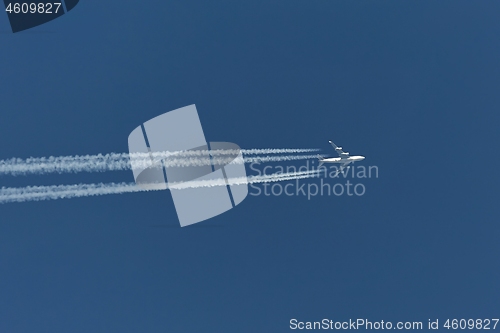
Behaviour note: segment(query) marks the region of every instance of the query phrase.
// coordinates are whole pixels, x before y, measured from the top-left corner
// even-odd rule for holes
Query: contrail
[[[272,162],[287,161],[310,159],[317,158],[317,155],[283,155],[279,156],[261,156],[237,158],[227,157],[213,157],[179,158],[168,158],[162,161],[165,167],[179,167],[202,166],[214,164],[215,165],[237,164],[260,163]],[[139,164],[144,164],[146,167],[151,165],[151,161],[140,161]],[[135,161],[133,165],[137,165]]]
[[[139,192],[165,189],[164,185],[154,189],[145,189],[140,187],[134,183],[109,183],[107,184],[100,183],[94,184],[59,185],[53,186],[31,186],[20,188],[0,188],[0,203],[36,201],[93,196],[97,196],[109,194],[117,194]],[[169,183],[168,188],[172,190],[179,190],[191,188],[222,186],[262,183],[277,182],[289,180],[302,179],[314,177],[318,176],[318,171],[305,171],[301,172],[296,172],[266,175],[231,178],[223,179],[204,180],[176,183]]]
[[[318,170],[309,170],[309,171],[282,173],[277,173],[269,175],[265,175],[242,177],[227,178],[227,184],[224,178],[205,180],[196,180],[187,182],[169,183],[168,188],[172,190],[179,190],[192,188],[221,186],[230,185],[238,185],[262,183],[277,182],[291,180],[310,178],[320,175]]]
[[[13,175],[11,176],[34,174],[92,172],[99,172],[125,170],[130,170],[132,166],[146,168],[163,159],[165,167],[179,167],[198,166],[214,164],[240,163],[271,162],[299,160],[316,158],[316,155],[277,155],[281,154],[293,154],[317,151],[317,149],[253,149],[241,150],[244,155],[257,155],[234,160],[231,156],[237,155],[238,150],[206,150],[173,152],[136,153],[132,154],[118,153],[78,156],[47,157],[22,159],[16,158],[0,160],[0,175]]]

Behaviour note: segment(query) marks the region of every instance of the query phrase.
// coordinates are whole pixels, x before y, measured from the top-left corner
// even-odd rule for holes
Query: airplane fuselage
[[[341,164],[354,162],[363,160],[366,158],[363,156],[350,156],[346,158],[336,157],[338,158],[327,158],[320,161],[323,163],[341,163]]]

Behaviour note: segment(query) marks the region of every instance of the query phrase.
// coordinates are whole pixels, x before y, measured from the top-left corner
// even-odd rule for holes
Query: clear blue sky
[[[287,332],[290,318],[305,320],[364,318],[396,321],[456,318],[498,318],[500,305],[498,165],[500,86],[499,3],[494,1],[333,1],[329,0],[179,1],[122,1],[83,1],[65,16],[25,32],[11,34],[6,15],[0,15],[1,62],[0,67],[0,158],[126,152],[128,133],[141,123],[164,112],[196,103],[207,140],[236,142],[243,148],[321,148],[330,155],[329,139],[366,158],[361,164],[379,166],[380,178],[367,181],[367,193],[361,197],[249,197],[235,209],[197,226],[180,229],[169,192],[144,193],[0,205],[0,332]],[[0,186],[16,186],[122,181],[133,181],[131,172],[0,178]]]

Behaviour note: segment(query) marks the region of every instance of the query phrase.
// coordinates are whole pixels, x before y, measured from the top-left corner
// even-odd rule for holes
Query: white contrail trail
[[[34,174],[57,173],[98,172],[125,170],[131,169],[131,162],[136,167],[148,168],[152,166],[152,161],[156,162],[163,159],[165,167],[180,167],[210,165],[211,161],[215,164],[240,163],[267,162],[289,161],[316,158],[316,155],[287,155],[267,156],[274,154],[286,154],[318,151],[314,149],[255,149],[241,150],[244,155],[257,155],[234,160],[231,156],[238,154],[238,150],[207,150],[175,152],[136,153],[132,154],[122,153],[113,153],[102,155],[71,156],[34,158],[22,159],[16,158],[0,160],[0,175],[21,175]],[[268,154],[262,157],[257,154]]]
[[[144,191],[148,191],[135,185],[135,183],[112,183],[106,184],[100,183],[98,184],[85,184],[67,185],[45,186],[30,186],[22,188],[4,188],[0,189],[0,203],[36,201],[89,196],[93,196],[109,194],[117,194]]]
[[[134,183],[110,183],[106,184],[101,183],[97,184],[85,184],[67,185],[45,186],[32,186],[20,188],[0,188],[0,204],[15,202],[37,201],[90,196],[97,196],[109,194],[117,194],[148,191],[164,189],[160,186],[156,189],[145,189],[140,187]],[[275,182],[315,177],[319,174],[316,170],[308,171],[266,175],[231,178],[226,179],[222,178],[220,179],[194,181],[178,183],[170,183],[167,187],[173,190],[178,190],[192,188],[221,186],[263,183]]]
[[[264,175],[241,177],[227,178],[227,184],[224,178],[205,180],[196,180],[187,182],[169,183],[168,188],[172,190],[179,190],[192,188],[221,186],[230,185],[237,185],[261,183],[277,182],[289,180],[301,179],[314,177],[319,175],[318,170],[309,170],[309,171],[282,173],[277,173],[269,175]]]
[[[162,161],[165,167],[179,167],[202,166],[214,164],[215,165],[237,164],[260,163],[272,162],[300,160],[317,158],[317,155],[283,155],[279,156],[259,156],[238,158],[228,157],[213,157],[179,158],[168,158]],[[152,161],[145,161],[143,162],[139,162],[140,164],[144,163],[144,167],[150,166]]]

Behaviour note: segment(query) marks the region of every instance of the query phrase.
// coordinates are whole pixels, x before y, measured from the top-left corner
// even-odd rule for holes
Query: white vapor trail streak
[[[210,157],[184,158],[179,159],[177,158],[172,158],[164,160],[163,164],[167,167],[181,167],[198,166],[211,165],[211,163],[217,165],[235,164],[254,163],[262,163],[271,162],[288,161],[310,159],[317,158],[317,155],[282,155],[280,156],[261,156],[249,157],[237,158],[233,159],[232,157],[214,157],[210,159]]]
[[[15,202],[37,201],[90,196],[97,196],[109,194],[117,194],[148,191],[156,190],[154,189],[145,189],[138,186],[134,183],[109,183],[107,184],[100,183],[94,184],[59,185],[53,186],[32,186],[20,188],[0,188],[0,204]],[[306,171],[299,172],[265,175],[231,178],[227,179],[228,183],[224,178],[219,179],[187,182],[179,183],[169,183],[168,188],[174,190],[178,190],[192,188],[221,186],[263,183],[276,182],[290,180],[310,178],[318,175],[318,171]]]
[[[244,149],[240,151],[246,156],[242,159],[233,160],[231,156],[237,154],[238,150],[207,150],[172,152],[138,153],[131,154],[123,153],[118,153],[78,156],[47,157],[22,159],[16,158],[0,160],[0,175],[21,175],[55,173],[100,172],[110,171],[127,170],[131,169],[131,162],[137,167],[149,167],[152,161],[164,160],[164,165],[168,167],[180,167],[210,165],[210,160],[217,164],[238,163],[271,162],[299,160],[315,158],[315,155],[276,155],[280,154],[292,154],[312,152],[317,151],[317,149]]]

